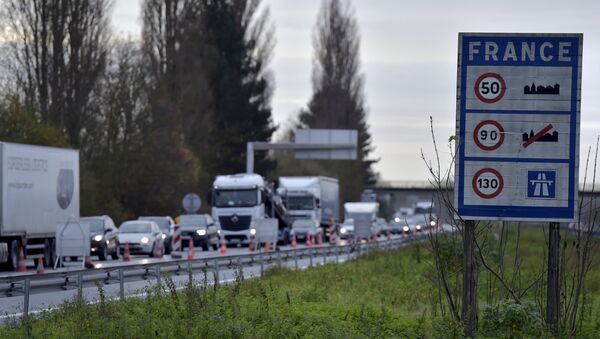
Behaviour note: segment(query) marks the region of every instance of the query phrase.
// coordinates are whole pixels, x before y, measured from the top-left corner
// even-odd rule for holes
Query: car
[[[90,249],[92,254],[98,255],[100,261],[104,261],[110,256],[115,260],[119,259],[120,253],[118,235],[118,231],[112,219],[106,215],[100,216],[80,217],[80,222],[85,223],[89,223],[90,227],[91,243]]]
[[[352,239],[354,232],[354,219],[350,218],[344,220],[340,227],[340,238],[343,239]]]
[[[156,249],[158,245],[161,249],[164,249],[164,241],[163,234],[158,226],[154,221],[134,220],[124,222],[120,225],[119,230],[118,237],[121,249],[123,252],[126,245],[127,245],[131,254],[146,254],[152,257]]]
[[[172,250],[172,241],[174,230],[175,223],[173,219],[169,216],[141,216],[137,219],[139,220],[154,221],[159,227],[164,236],[165,250],[165,254],[170,254]]]
[[[298,242],[302,241],[306,242],[311,235],[314,243],[323,237],[323,228],[321,228],[319,222],[309,219],[298,219],[293,221],[290,234],[290,237],[295,236]]]
[[[376,224],[378,225],[379,229],[379,234],[382,235],[387,236],[388,232],[391,233],[391,227],[389,226],[387,221],[383,218],[380,217],[376,219]]]
[[[214,223],[212,217],[208,214],[190,214],[188,215],[182,215],[176,218],[178,224],[181,228],[182,243],[182,247],[186,247],[189,243],[189,239],[192,238],[194,247],[202,247],[203,251],[208,251],[209,248],[218,249],[220,240],[221,231],[218,225]]]

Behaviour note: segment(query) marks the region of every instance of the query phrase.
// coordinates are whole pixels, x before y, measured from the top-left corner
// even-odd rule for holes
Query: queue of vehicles
[[[345,203],[344,208],[344,222],[339,225],[339,184],[337,179],[320,176],[280,177],[277,187],[258,174],[238,174],[217,176],[209,193],[210,214],[186,214],[174,219],[169,216],[141,216],[136,220],[125,221],[117,228],[113,220],[105,215],[79,218],[79,152],[74,150],[0,142],[0,267],[10,270],[16,270],[20,249],[24,248],[24,256],[29,259],[43,258],[45,267],[54,264],[56,253],[56,233],[61,224],[82,222],[90,226],[90,252],[101,260],[118,259],[127,244],[130,253],[153,255],[156,249],[165,254],[172,252],[175,226],[179,225],[184,247],[190,239],[195,247],[200,247],[204,250],[217,249],[221,240],[228,245],[248,245],[261,234],[261,227],[276,227],[276,242],[287,244],[295,237],[297,241],[304,241],[310,237],[327,241],[333,231],[343,238],[368,239],[375,235],[395,230],[394,224],[378,217],[379,207],[377,202]],[[433,219],[426,219],[420,224],[433,223]],[[415,206],[424,210],[428,206]]]

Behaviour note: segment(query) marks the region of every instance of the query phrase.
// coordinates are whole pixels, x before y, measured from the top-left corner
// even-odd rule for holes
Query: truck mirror
[[[316,207],[319,208],[321,207],[321,203],[319,198],[317,198],[315,199]]]

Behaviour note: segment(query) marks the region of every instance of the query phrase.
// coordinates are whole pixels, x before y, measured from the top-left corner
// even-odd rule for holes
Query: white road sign
[[[572,221],[576,219],[578,175],[582,44],[582,34],[523,34],[459,33],[458,91],[457,96],[457,132],[458,137],[455,188],[455,201],[459,214],[465,219]]]

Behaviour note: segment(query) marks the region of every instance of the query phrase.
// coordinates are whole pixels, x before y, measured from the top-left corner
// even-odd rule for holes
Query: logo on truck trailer
[[[60,169],[58,176],[57,183],[57,201],[60,207],[64,210],[68,208],[71,203],[74,193],[74,175],[73,170],[69,169]]]

